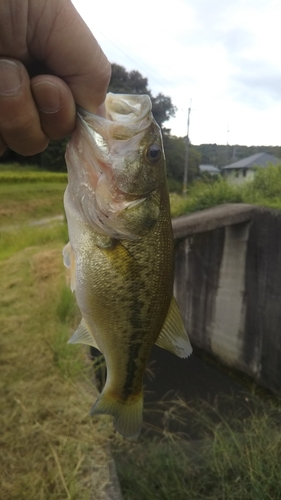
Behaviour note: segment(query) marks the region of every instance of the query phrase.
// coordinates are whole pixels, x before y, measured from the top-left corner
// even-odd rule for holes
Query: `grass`
[[[0,183],[0,228],[14,223],[23,224],[31,220],[36,220],[47,217],[50,217],[64,213],[63,204],[63,194],[67,183],[51,182],[32,183],[22,180],[22,182],[13,184]]]
[[[205,403],[190,406],[180,401],[174,403],[173,419],[178,410],[180,419],[192,420],[202,438],[193,442],[186,436],[165,432],[161,439],[148,440],[144,439],[137,443],[115,442],[114,451],[118,473],[124,498],[124,500],[167,500],[173,498],[180,500],[276,500],[281,498],[280,479],[281,435],[280,437],[281,406],[268,400],[262,401],[255,397],[252,402],[253,410],[248,419],[234,413],[226,418]]]
[[[0,228],[12,224],[24,224],[32,220],[37,220],[43,218],[59,215],[64,213],[63,204],[63,196],[67,183],[67,174],[47,172],[40,170],[34,166],[22,166],[18,164],[0,164]]]
[[[29,182],[0,184],[1,207],[10,210],[9,217],[0,216],[2,227],[0,231],[0,322],[1,326],[0,347],[0,425],[1,429],[0,446],[0,470],[1,500],[90,500],[95,494],[102,499],[104,494],[104,486],[108,481],[106,442],[112,427],[107,418],[89,418],[89,410],[98,395],[93,382],[95,376],[92,365],[89,360],[87,348],[68,345],[67,342],[80,320],[74,296],[70,291],[68,273],[62,263],[62,249],[67,240],[67,231],[65,223],[56,223],[47,226],[31,227],[19,224],[33,218],[62,213],[62,198],[64,187],[60,182],[36,183]],[[2,229],[9,222],[9,229]]]
[[[210,208],[225,203],[244,203],[253,204],[270,208],[281,209],[281,165],[271,166],[265,169],[261,168],[257,169],[253,181],[247,181],[243,184],[237,185],[230,184],[221,178],[213,182],[196,181],[190,186],[186,197],[173,193],[170,194],[172,216],[175,217],[187,213],[191,213],[200,210]]]
[[[176,217],[185,213],[190,213],[209,208],[225,203],[241,203],[243,199],[240,188],[232,186],[223,180],[220,179],[213,183],[206,183],[202,181],[198,181],[191,186],[186,197],[173,193],[170,194],[171,210],[172,217]]]
[[[66,343],[80,319],[75,303],[75,299],[68,289],[67,276],[61,262],[61,242],[25,248],[0,263],[0,320],[1,326],[0,349],[0,403],[1,409],[0,468],[1,500],[45,499],[56,500],[69,498],[75,500],[89,499],[94,489],[101,490],[107,479],[105,472],[108,458],[104,446],[111,425],[101,419],[94,420],[89,417],[89,409],[98,395],[91,381],[94,375],[85,348],[78,349]]]
[[[7,170],[1,171],[0,167],[0,184],[22,184],[23,182],[39,184],[46,182],[49,183],[59,183],[67,184],[67,173],[56,173],[44,171],[40,171],[32,170],[34,171],[24,170],[20,171],[16,170]]]
[[[25,226],[17,228],[13,230],[10,227],[8,231],[0,231],[0,261],[5,259],[14,254],[28,247],[39,245],[44,245],[50,243],[54,243],[61,242],[61,245],[65,245],[68,240],[67,229],[66,224],[60,223],[56,223],[47,228],[43,226],[35,227],[31,227]]]
[[[252,414],[244,419],[235,413],[227,418],[205,404],[191,406],[181,401],[173,402],[164,414],[165,425],[157,440],[146,433],[138,442],[128,442],[112,433],[112,427],[108,418],[91,419],[88,414],[97,394],[92,381],[94,374],[85,348],[68,345],[67,341],[80,320],[73,295],[68,288],[68,276],[62,264],[61,251],[67,240],[66,224],[60,223],[45,227],[18,227],[31,219],[62,214],[62,196],[65,186],[55,178],[51,181],[0,182],[0,321],[1,325],[0,348],[0,403],[1,407],[0,468],[1,499],[6,500],[84,500],[92,498],[103,498],[103,488],[108,479],[105,465],[108,459],[104,444],[110,440],[113,444],[124,500],[190,499],[229,500],[281,500],[280,478],[281,439],[280,434],[280,404],[254,398]],[[212,185],[198,183],[192,187],[186,199],[171,195],[173,214],[177,215],[186,210],[192,211],[227,202],[278,203],[281,192],[281,171],[269,168],[267,174],[258,172],[255,181],[244,188],[234,188],[220,181]],[[187,434],[171,432],[173,421],[182,422],[192,420],[192,428],[198,438],[194,443]]]

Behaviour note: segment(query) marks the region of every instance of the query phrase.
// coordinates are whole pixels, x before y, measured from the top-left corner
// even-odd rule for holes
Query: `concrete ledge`
[[[175,239],[185,237],[191,234],[200,233],[239,223],[245,222],[251,220],[253,217],[260,209],[259,207],[247,204],[224,204],[205,210],[199,211],[195,213],[178,217],[172,220],[172,223]]]

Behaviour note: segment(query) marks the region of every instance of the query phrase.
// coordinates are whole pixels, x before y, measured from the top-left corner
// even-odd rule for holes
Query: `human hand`
[[[27,156],[43,151],[47,146],[50,139],[59,139],[71,133],[75,126],[76,104],[89,111],[96,113],[104,101],[111,72],[109,63],[94,37],[69,0],[0,0],[0,155],[4,153],[7,146],[19,153]]]

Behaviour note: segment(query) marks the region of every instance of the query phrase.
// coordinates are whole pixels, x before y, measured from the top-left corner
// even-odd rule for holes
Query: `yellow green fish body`
[[[139,435],[142,423],[143,391],[143,376],[152,346],[156,343],[182,357],[188,357],[191,349],[173,294],[173,238],[165,171],[165,161],[160,131],[151,114],[151,104],[148,96],[107,95],[106,104],[107,115],[104,119],[80,110],[78,117],[76,131],[71,141],[66,155],[69,175],[69,182],[65,195],[65,204],[70,240],[64,251],[64,263],[71,268],[72,284],[82,316],[82,323],[69,342],[80,342],[95,346],[104,354],[107,368],[107,378],[105,386],[92,410],[92,414],[105,413],[113,415],[115,428],[127,438]]]

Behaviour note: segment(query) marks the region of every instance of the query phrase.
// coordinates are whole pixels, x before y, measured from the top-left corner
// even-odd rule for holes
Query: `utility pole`
[[[191,106],[192,100],[190,100],[190,106],[188,109],[187,129],[186,143],[185,158],[184,172],[183,185],[183,196],[186,196],[187,190],[188,169],[189,151],[189,132],[190,122]]]

